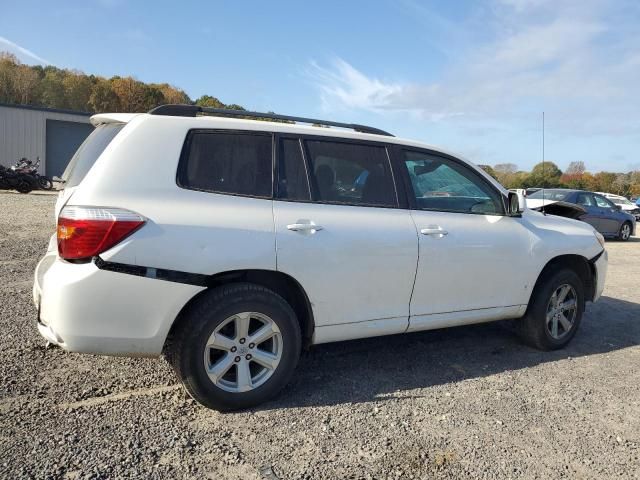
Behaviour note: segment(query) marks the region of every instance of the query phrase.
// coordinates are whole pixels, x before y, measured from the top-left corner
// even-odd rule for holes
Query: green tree
[[[555,163],[547,161],[548,162],[541,162],[535,165],[531,172],[526,179],[527,187],[542,187],[549,188],[561,186],[561,180],[562,172]]]
[[[65,89],[63,83],[65,76],[64,71],[55,67],[47,66],[44,70],[44,77],[41,82],[41,101],[45,106],[53,108],[67,108]]]
[[[477,165],[488,174],[495,179],[499,181],[497,175],[496,171],[489,165]]]
[[[225,106],[218,98],[207,95],[204,95],[196,100],[195,104],[199,106],[205,107],[218,108],[225,108]]]

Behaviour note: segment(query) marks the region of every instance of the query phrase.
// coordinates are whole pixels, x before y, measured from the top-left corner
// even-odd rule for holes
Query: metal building
[[[7,166],[11,165],[23,157],[35,162],[38,157],[40,161],[39,173],[51,176],[60,176],[76,150],[93,129],[89,121],[90,113],[21,105],[0,104],[0,164]]]

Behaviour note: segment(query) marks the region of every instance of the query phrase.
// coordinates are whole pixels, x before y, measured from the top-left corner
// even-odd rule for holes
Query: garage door
[[[92,124],[55,120],[46,120],[46,148],[45,167],[46,175],[51,176],[61,176],[70,160],[77,149],[91,132],[93,128]]]

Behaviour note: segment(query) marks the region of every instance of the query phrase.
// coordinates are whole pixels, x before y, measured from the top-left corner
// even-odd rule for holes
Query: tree
[[[187,94],[182,90],[168,84],[164,83],[165,84],[151,84],[150,86],[155,88],[159,90],[162,94],[164,98],[164,103],[173,104],[192,104],[191,100]]]
[[[492,177],[497,180],[498,180],[497,174],[493,168],[491,166],[487,165],[478,165],[479,167]]]
[[[521,188],[513,186],[518,181],[517,170],[517,165],[512,163],[503,163],[501,164],[497,164],[493,167],[496,175],[495,179],[496,178],[500,183],[508,188]]]
[[[225,108],[225,106],[218,98],[207,95],[204,95],[196,100],[195,104],[199,106],[205,107],[218,108]]]
[[[145,105],[148,99],[144,97],[147,92],[144,84],[129,76],[124,78],[114,77],[111,82],[113,89],[119,100],[120,111],[127,112],[145,112]]]
[[[66,103],[69,109],[82,111],[87,111],[93,87],[93,83],[89,77],[81,72],[67,72],[62,82],[65,91]]]
[[[11,103],[15,103],[14,94],[14,80],[13,82],[14,75],[14,71],[20,63],[15,55],[5,52],[0,52],[0,102]]]
[[[564,173],[566,175],[581,175],[585,173],[586,169],[585,165],[583,161],[572,161],[567,168]]]
[[[89,110],[97,113],[108,112],[116,112],[120,111],[119,99],[112,87],[111,83],[107,80],[99,78],[94,85],[88,102]]]
[[[39,83],[39,74],[27,65],[17,65],[13,70],[13,75],[12,79],[14,98],[14,103],[29,104],[35,100],[37,96],[37,90]]]
[[[45,106],[53,108],[67,108],[65,91],[63,83],[64,79],[64,72],[57,68],[48,66],[44,69],[45,75],[41,82],[41,101]]]
[[[561,185],[560,179],[562,172],[556,164],[552,162],[540,162],[534,166],[526,181],[528,187],[544,187],[546,188],[557,187]]]

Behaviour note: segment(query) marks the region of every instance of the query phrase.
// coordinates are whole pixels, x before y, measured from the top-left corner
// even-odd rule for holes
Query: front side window
[[[598,207],[602,208],[611,209],[615,208],[613,204],[610,201],[603,197],[598,195],[594,195],[595,200]]]
[[[398,203],[388,155],[385,147],[372,145],[356,144],[323,140],[307,140],[305,143],[308,155],[308,161],[313,190],[313,200],[325,203],[388,207],[396,207]]]
[[[492,188],[477,174],[470,169],[454,161],[435,155],[424,152],[404,151],[404,161],[415,196],[415,204],[418,209],[454,212],[484,214],[503,214],[502,200],[501,195]]]
[[[230,133],[193,131],[187,144],[188,150],[181,160],[178,172],[178,184],[185,188],[220,193],[269,198],[272,194],[272,138],[270,134],[250,133]]]

